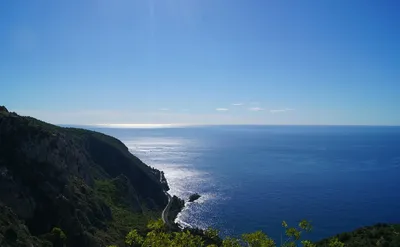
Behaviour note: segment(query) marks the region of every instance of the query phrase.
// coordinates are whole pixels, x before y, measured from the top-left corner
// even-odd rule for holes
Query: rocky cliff
[[[146,165],[128,151],[128,148],[115,138],[96,132],[80,129],[58,127],[30,117],[22,117],[10,112],[4,107],[0,107],[0,208],[3,212],[0,217],[0,246],[52,246],[48,234],[55,228],[60,228],[66,234],[65,246],[103,246],[109,243],[121,240],[130,228],[140,228],[149,218],[158,216],[169,200],[162,190],[169,190],[163,173]]]

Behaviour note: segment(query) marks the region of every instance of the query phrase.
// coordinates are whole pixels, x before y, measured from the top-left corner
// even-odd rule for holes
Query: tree
[[[222,241],[222,246],[220,247],[241,247],[240,242],[239,240],[235,238],[228,237],[226,238]]]
[[[67,237],[66,236],[62,229],[57,227],[54,227],[51,232],[50,235],[50,240],[53,244],[54,247],[61,247],[65,246]]]
[[[129,246],[141,246],[144,240],[142,236],[139,235],[136,229],[135,230],[131,230],[126,236],[125,240],[125,244],[127,244]]]
[[[301,241],[301,242],[303,246],[304,247],[316,247],[316,244],[314,244],[310,241],[308,240],[305,240]]]
[[[311,232],[312,228],[311,224],[307,221],[306,220],[302,220],[298,225],[298,227],[289,227],[285,220],[282,222],[282,226],[285,230],[285,234],[286,238],[285,242],[284,242],[280,244],[284,247],[295,247],[299,245],[300,243],[305,247],[312,247],[316,246],[314,245],[309,241],[305,241],[307,240],[300,241],[301,236],[306,232]]]
[[[245,242],[246,246],[253,247],[275,247],[275,242],[265,234],[261,231],[257,231],[257,232],[247,234],[243,234],[242,236],[242,240]]]
[[[344,243],[341,242],[337,239],[339,238],[332,238],[329,242],[329,247],[343,247],[345,246]]]
[[[208,227],[210,228],[207,228],[204,232],[205,236],[214,241],[216,241],[220,240],[219,235],[219,231],[215,229]]]
[[[142,247],[156,247],[154,246],[161,247],[168,247],[172,246],[171,243],[170,236],[171,238],[170,234],[162,232],[161,232],[152,231],[147,234],[145,239],[142,245]]]
[[[243,234],[240,239],[228,237],[222,240],[219,237],[219,233],[216,229],[209,228],[203,231],[193,231],[185,230],[169,233],[171,232],[166,232],[165,224],[160,220],[149,222],[148,227],[150,231],[145,237],[139,235],[137,231],[133,230],[128,233],[124,242],[130,247],[214,247],[276,247],[275,242],[264,233],[261,231],[251,233]],[[281,243],[280,247],[316,247],[316,245],[310,241],[301,239],[304,232],[308,232],[312,229],[311,224],[307,221],[304,220],[299,223],[297,227],[289,227],[287,223],[284,220],[282,224],[285,230],[285,234],[287,238],[284,243]],[[344,247],[344,245],[338,238],[330,239],[329,247]],[[381,244],[385,241],[382,240],[378,242]]]
[[[174,238],[171,243],[171,246],[178,247],[200,247],[204,246],[204,242],[200,236],[196,236],[192,235],[189,231],[185,231],[181,232],[178,232],[174,234]]]
[[[150,220],[148,224],[147,223],[147,227],[149,230],[156,231],[161,231],[165,230],[165,225],[163,221],[161,220],[163,219],[159,219],[157,220]]]

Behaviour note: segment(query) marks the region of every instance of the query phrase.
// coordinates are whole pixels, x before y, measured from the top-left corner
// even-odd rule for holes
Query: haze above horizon
[[[0,2],[0,104],[22,115],[28,115],[56,124],[74,124],[78,125],[97,124],[128,126],[150,124],[157,126],[176,124],[190,125],[263,124],[272,125],[400,125],[400,3],[394,0],[384,1],[341,0],[333,1],[274,1],[183,0],[111,1],[104,0],[38,1],[15,0]]]

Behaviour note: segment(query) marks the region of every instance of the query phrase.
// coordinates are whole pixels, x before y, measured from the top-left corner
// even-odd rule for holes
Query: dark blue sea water
[[[400,223],[400,127],[329,127],[307,126],[221,126],[216,127],[163,128],[149,129],[99,129],[101,131],[121,139],[131,151],[149,165],[165,171],[172,193],[186,199],[191,193],[198,192],[203,196],[196,202],[187,205],[178,220],[181,224],[204,228],[210,226],[221,229],[223,234],[235,235],[260,229],[276,239],[280,239],[282,219],[292,224],[302,219],[312,220],[315,229],[308,237],[314,241],[337,233],[380,222]]]

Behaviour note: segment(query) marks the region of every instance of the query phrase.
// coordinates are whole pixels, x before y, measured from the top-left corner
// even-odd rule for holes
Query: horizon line
[[[117,124],[108,123],[106,124],[56,124],[62,126],[95,127],[102,128],[106,128],[137,129],[173,128],[197,127],[230,126],[290,126],[299,126],[322,127],[400,127],[400,125],[383,125],[361,124],[256,124],[258,123],[252,124],[188,124],[176,123],[170,124],[172,123],[164,124],[166,123],[160,124],[151,124],[145,123],[137,124],[115,123]]]

